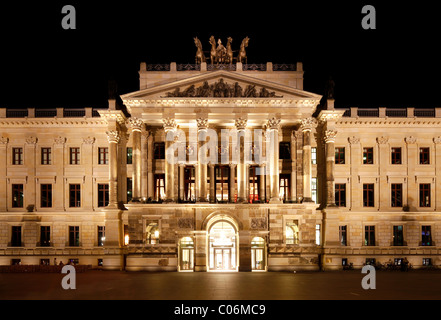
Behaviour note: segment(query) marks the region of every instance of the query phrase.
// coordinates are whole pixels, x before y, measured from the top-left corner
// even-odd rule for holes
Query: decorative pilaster
[[[279,190],[279,131],[280,119],[274,117],[269,119],[267,123],[267,133],[269,138],[266,156],[269,165],[270,185],[270,203],[280,203]]]
[[[311,134],[312,128],[315,123],[315,119],[311,117],[310,118],[302,119],[301,129],[303,133],[303,202],[312,202],[311,185],[312,168],[311,161]]]
[[[142,119],[134,118],[130,118],[129,121],[132,131],[132,187],[133,185],[132,192],[132,202],[139,202],[141,198],[141,134],[144,123],[143,123]]]
[[[247,124],[247,119],[243,118],[239,118],[235,120],[235,124],[237,131],[237,143],[239,155],[237,166],[237,184],[238,194],[237,203],[247,203],[246,188],[246,177],[245,154],[245,131]]]
[[[108,208],[118,208],[118,198],[117,194],[118,187],[117,180],[118,182],[117,157],[117,144],[119,143],[120,137],[119,132],[115,130],[111,130],[106,132],[109,145],[109,201]]]
[[[170,118],[163,119],[163,124],[165,132],[166,139],[165,140],[165,198],[165,202],[175,202],[174,191],[174,155],[171,147],[174,142],[174,140],[169,137],[169,134],[175,131],[177,127],[175,120],[176,119]]]
[[[335,182],[334,178],[335,158],[335,137],[338,131],[332,130],[326,130],[324,134],[324,138],[326,145],[326,176],[327,198],[327,206],[330,207],[335,206]]]

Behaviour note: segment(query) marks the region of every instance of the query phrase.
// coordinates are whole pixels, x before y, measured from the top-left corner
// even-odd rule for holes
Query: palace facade
[[[338,270],[351,263],[357,269],[367,263],[392,261],[397,264],[406,257],[415,268],[441,264],[441,109],[334,108],[334,100],[303,90],[303,63],[293,65],[265,64],[208,64],[204,61],[195,65],[149,65],[141,62],[139,74],[140,90],[119,96],[110,95],[108,109],[0,109],[0,265],[74,263],[90,265],[108,270],[149,271],[255,271]]]

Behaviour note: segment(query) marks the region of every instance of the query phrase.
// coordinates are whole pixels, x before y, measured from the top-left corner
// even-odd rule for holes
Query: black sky
[[[0,7],[0,40],[1,68],[0,107],[107,107],[107,85],[109,78],[117,81],[119,94],[138,90],[138,71],[140,62],[155,63],[194,63],[195,48],[193,38],[197,36],[202,42],[204,50],[209,50],[208,38],[212,35],[226,43],[227,36],[233,37],[233,49],[237,51],[244,36],[251,38],[247,51],[249,63],[290,63],[303,62],[305,73],[304,90],[323,94],[325,82],[331,75],[335,81],[336,106],[341,107],[434,107],[441,106],[438,96],[440,85],[440,61],[438,12],[434,2],[405,3],[396,1],[381,2],[377,1],[324,2],[278,1],[239,1],[226,2],[150,1],[141,2],[121,1],[105,2],[101,1],[17,2]],[[77,16],[77,30],[64,30],[61,26],[62,15],[61,8],[67,4],[74,5]],[[377,30],[362,30],[362,8],[366,3],[376,7]]]

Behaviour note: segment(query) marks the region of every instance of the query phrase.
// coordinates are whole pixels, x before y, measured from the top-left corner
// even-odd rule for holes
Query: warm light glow
[[[128,245],[129,243],[129,236],[127,233],[124,237],[124,245]]]

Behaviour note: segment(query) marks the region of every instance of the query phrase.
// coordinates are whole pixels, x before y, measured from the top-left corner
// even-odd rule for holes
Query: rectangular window
[[[290,143],[288,142],[280,142],[279,145],[279,159],[290,160],[291,158],[291,152]]]
[[[311,150],[311,163],[314,164],[312,165],[317,164],[317,149],[316,147],[312,147]]]
[[[341,207],[345,207],[346,205],[346,184],[335,184],[335,202],[337,206]]]
[[[52,207],[52,184],[41,184],[40,189],[40,207],[44,208],[48,208]]]
[[[313,202],[317,203],[317,179],[318,178],[314,177],[312,178],[311,179],[311,198]]]
[[[127,147],[126,152],[127,156],[126,157],[126,164],[132,164],[133,152],[133,151],[132,147]]]
[[[104,164],[104,165],[108,164],[108,147],[104,147],[102,148],[98,148],[98,164]]]
[[[430,164],[430,148],[426,148],[426,147],[424,148],[420,148],[419,159],[419,164]]]
[[[340,242],[342,246],[347,246],[347,226],[339,226],[339,236]]]
[[[44,165],[50,165],[51,163],[51,148],[41,148],[41,164]]]
[[[299,231],[298,220],[289,220],[291,221],[286,221],[285,232],[286,245],[287,244],[298,244],[299,242]]]
[[[154,143],[154,159],[165,159],[165,143],[163,142],[158,142]]]
[[[290,174],[280,174],[279,179],[279,194],[280,200],[284,201],[289,200],[290,192]]]
[[[165,174],[155,174],[154,178],[155,182],[155,201],[159,201],[165,199]]]
[[[98,226],[98,228],[97,232],[98,238],[97,240],[98,246],[104,246],[105,236],[105,226]]]
[[[391,164],[401,164],[401,148],[391,148]]]
[[[249,202],[251,203],[259,201],[259,191],[261,178],[263,177],[260,172],[261,168],[257,166],[250,166],[249,171]]]
[[[432,244],[431,230],[431,226],[423,226],[421,227],[422,232],[422,236],[421,243],[422,246],[431,246]]]
[[[69,226],[69,246],[73,247],[77,247],[80,246],[79,226]]]
[[[22,165],[23,163],[23,148],[12,148],[12,164],[15,165]]]
[[[41,226],[40,229],[40,246],[42,247],[46,247],[50,246],[50,226]]]
[[[393,245],[396,246],[402,246],[404,245],[403,230],[403,226],[401,225],[397,226],[393,226]]]
[[[336,147],[335,150],[335,164],[345,164],[345,148],[343,147]]]
[[[24,201],[23,184],[13,184],[12,187],[12,207],[17,208],[23,208]]]
[[[423,258],[423,266],[432,266],[432,262],[431,258]]]
[[[130,202],[132,199],[132,178],[127,178],[126,183],[127,200],[127,202]]]
[[[402,207],[402,193],[403,195],[402,188],[402,184],[391,184],[391,206],[394,207]]]
[[[363,206],[366,207],[374,207],[374,184],[363,184]]]
[[[420,197],[419,201],[420,207],[430,207],[431,205],[431,191],[430,193],[431,185],[429,184],[420,184],[419,187],[419,193]]]
[[[12,226],[11,242],[11,246],[14,247],[21,247],[22,245],[21,241],[22,237],[21,232],[22,232],[21,228],[22,230],[21,226]]]
[[[185,202],[191,202],[196,200],[195,189],[195,166],[188,166],[184,168],[184,194],[183,198]],[[224,199],[224,194],[225,180],[226,178],[224,174],[224,171],[217,167],[215,172],[216,176],[216,197],[218,201],[228,200],[228,196]]]
[[[98,207],[104,207],[108,205],[109,203],[109,184],[98,184]]]
[[[80,148],[78,147],[72,147],[71,149],[70,147],[69,163],[72,165],[79,165],[80,163]]]
[[[365,246],[375,246],[375,226],[365,226]]]
[[[81,207],[81,188],[80,184],[70,184],[69,187],[69,207]]]
[[[320,224],[316,224],[315,232],[316,234],[316,239],[315,241],[316,245],[320,245],[321,243],[321,226]]]
[[[363,148],[363,164],[373,164],[373,148],[371,147],[366,147],[368,148]]]

